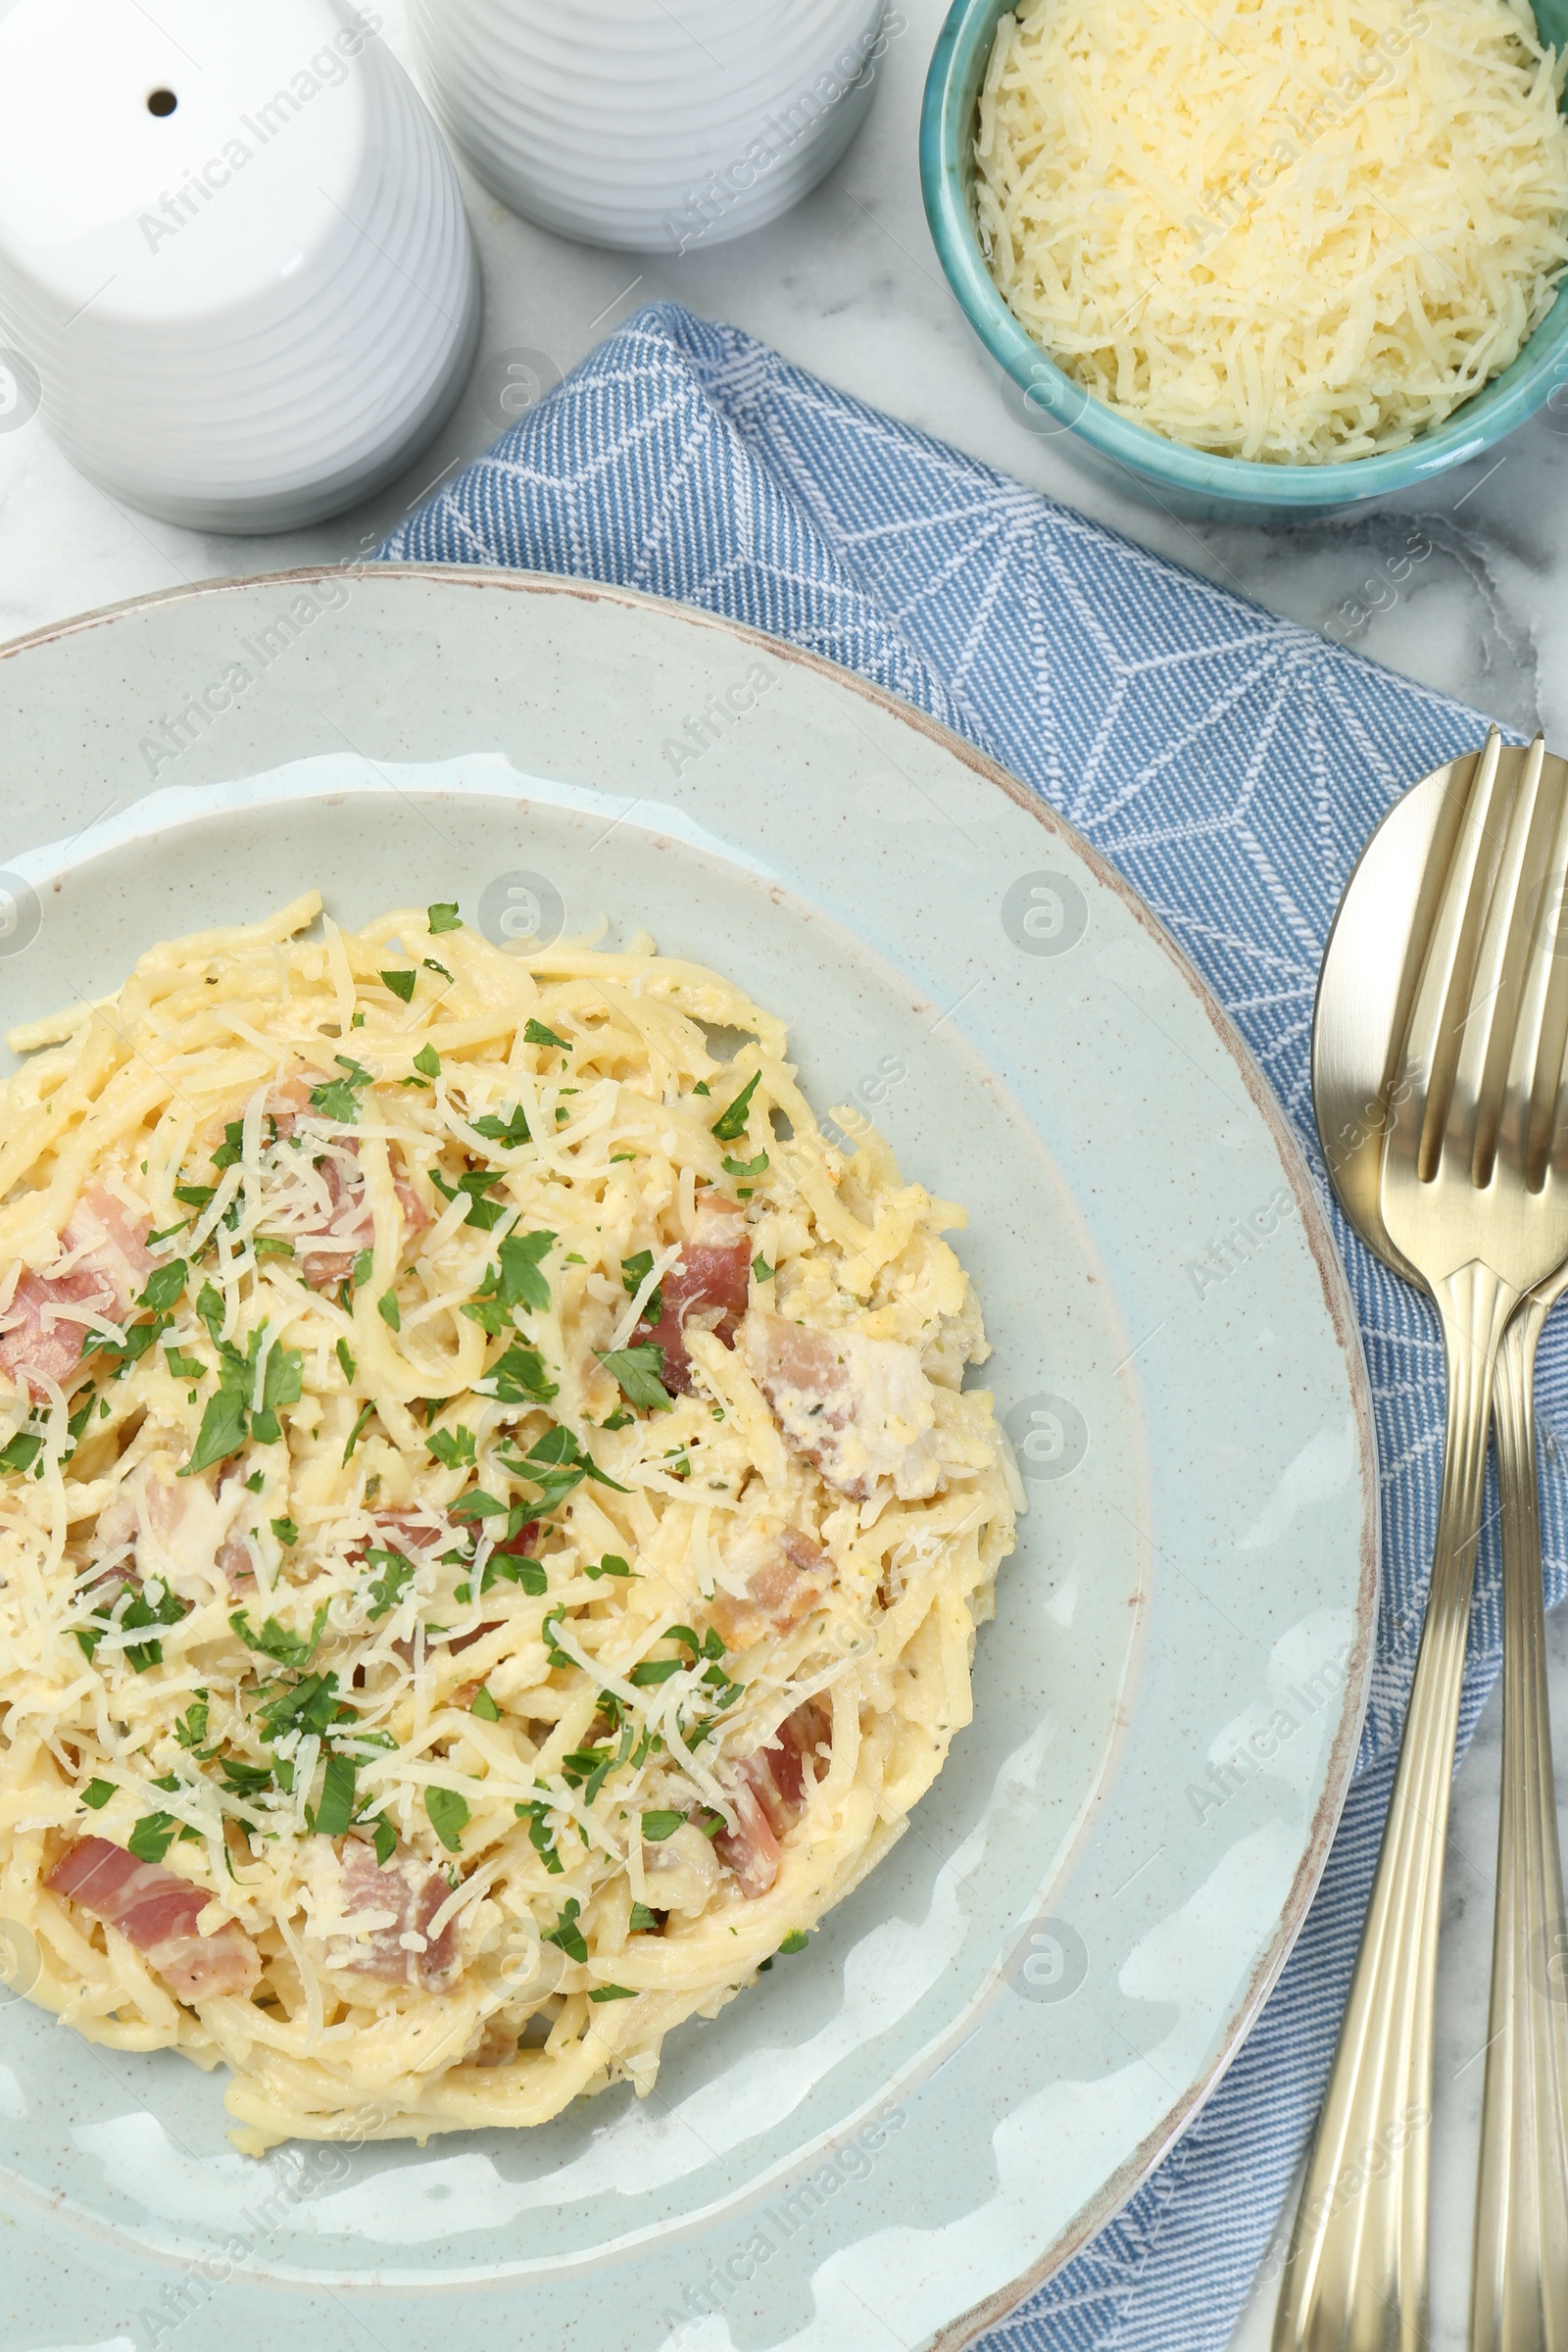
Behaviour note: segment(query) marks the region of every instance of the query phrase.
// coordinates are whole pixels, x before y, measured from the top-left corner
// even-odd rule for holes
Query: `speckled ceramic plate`
[[[1127,2197],[1214,2083],[1280,1968],[1318,1878],[1351,1765],[1373,1635],[1376,1490],[1366,1380],[1342,1278],[1286,1126],[1242,1045],[1144,906],[1052,813],[966,746],[843,672],[701,613],[577,583],[498,574],[381,569],[204,588],[87,619],[0,652],[0,990],[10,1021],[111,988],[142,947],[174,931],[251,917],[314,881],[350,922],[393,903],[451,898],[496,937],[649,929],[663,948],[713,962],[790,1019],[804,1083],[817,1104],[858,1103],[884,1126],[908,1170],[972,1212],[963,1245],[997,1351],[989,1368],[1032,1502],[976,1661],[977,1717],[897,1849],[809,1943],[721,2014],[672,2035],[654,2097],[615,2090],[539,2132],[242,2158],[227,2147],[220,2082],[175,2058],[96,2051],[21,1999],[0,2000],[0,2328],[6,2348],[442,2352],[516,2342],[587,2352],[956,2345],[1054,2267]]]

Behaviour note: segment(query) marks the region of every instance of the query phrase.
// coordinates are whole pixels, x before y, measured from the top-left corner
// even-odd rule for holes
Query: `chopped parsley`
[[[394,1549],[374,1548],[366,1553],[367,1564],[381,1568],[382,1574],[371,1582],[368,1592],[369,1618],[374,1622],[390,1613],[401,1601],[416,1572],[416,1564],[404,1554]]]
[[[774,1266],[768,1263],[762,1253],[759,1252],[753,1260],[753,1272],[760,1285],[773,1280],[776,1270]]]
[[[384,985],[405,1004],[412,1002],[417,974],[413,970],[381,970],[379,976]]]
[[[797,1953],[807,1948],[808,1943],[808,1934],[799,1930],[792,1930],[783,1939],[778,1948],[781,1954],[789,1955]]]
[[[75,1629],[77,1642],[85,1656],[91,1658],[111,1626],[132,1631],[174,1626],[190,1613],[191,1605],[167,1589],[154,1587],[162,1593],[156,1604],[148,1599],[146,1588],[133,1592],[128,1602],[114,1615],[108,1609],[94,1612],[95,1622]],[[163,1645],[155,1634],[153,1640],[125,1645],[122,1655],[138,1674],[164,1662]]]
[[[547,1613],[541,1624],[541,1636],[545,1643],[548,1663],[552,1669],[570,1669],[578,1664],[577,1660],[560,1647],[556,1638],[564,1623],[565,1610],[564,1602]]]
[[[0,1470],[21,1474],[32,1465],[42,1448],[43,1441],[41,1436],[22,1431],[14,1436],[0,1452]]]
[[[469,1819],[469,1808],[466,1799],[458,1792],[434,1786],[426,1788],[423,1801],[427,1815],[440,1841],[450,1852],[459,1853],[462,1847],[462,1834]]]
[[[333,1058],[346,1075],[312,1090],[309,1099],[311,1107],[320,1115],[339,1124],[356,1124],[359,1116],[358,1095],[374,1084],[373,1076],[355,1060],[340,1054]]]
[[[584,1563],[582,1573],[592,1581],[597,1581],[607,1576],[623,1579],[633,1575],[629,1563],[618,1555],[607,1554],[599,1563]]]
[[[580,1963],[587,1963],[588,1949],[580,1928],[576,1924],[581,1909],[577,1897],[568,1897],[554,1928],[543,1933],[541,1940],[556,1945],[567,1958]]]
[[[522,1461],[512,1455],[502,1455],[503,1466],[514,1475],[529,1481],[540,1490],[532,1510],[546,1516],[587,1479],[620,1494],[629,1491],[609,1477],[581,1447],[569,1429],[559,1425],[547,1431]]]
[[[337,1342],[335,1350],[337,1359],[346,1379],[351,1385],[357,1377],[357,1363],[345,1338],[340,1337]]]
[[[512,1328],[514,1310],[519,1306],[535,1311],[547,1311],[551,1298],[549,1284],[540,1269],[540,1261],[555,1244],[555,1233],[540,1231],[525,1235],[511,1234],[501,1243],[498,1261],[490,1265],[472,1299],[462,1307],[464,1315],[477,1323],[491,1337],[501,1337]]]
[[[542,1357],[536,1349],[514,1342],[486,1375],[486,1385],[492,1384],[497,1401],[513,1404],[548,1403],[558,1395],[558,1385],[549,1380]]]
[[[396,1830],[385,1815],[375,1817],[373,1827],[373,1840],[378,1866],[384,1869],[395,1853],[398,1841]]]
[[[627,1932],[634,1934],[660,1932],[660,1915],[645,1903],[635,1900],[631,1903]]]
[[[219,1388],[206,1406],[192,1457],[178,1475],[190,1477],[240,1452],[249,1434],[262,1444],[276,1444],[282,1437],[276,1407],[302,1400],[303,1352],[274,1346],[268,1354],[262,1377],[262,1402],[252,1407],[266,1325],[251,1334],[246,1352],[213,1334],[219,1352]],[[217,1294],[207,1285],[197,1305],[212,1330],[212,1320],[206,1311],[209,1295],[220,1309]]]
[[[401,1314],[400,1303],[394,1289],[390,1289],[377,1300],[377,1313],[393,1332],[401,1332]]]
[[[437,903],[427,907],[427,921],[429,931],[433,936],[463,928],[457,903]]]
[[[532,1139],[523,1107],[518,1102],[504,1123],[495,1113],[485,1113],[473,1119],[470,1123],[476,1133],[508,1150],[517,1150]]]
[[[494,1550],[485,1565],[480,1585],[481,1597],[500,1580],[515,1583],[526,1593],[537,1598],[548,1592],[548,1575],[543,1562],[530,1556]]]
[[[210,1703],[206,1696],[199,1694],[184,1717],[177,1719],[175,1726],[175,1735],[180,1746],[192,1750],[199,1750],[209,1735]]]
[[[424,1079],[432,1082],[441,1074],[441,1063],[439,1055],[433,1046],[427,1043],[414,1057],[414,1069]]]
[[[483,1490],[475,1490],[451,1506],[451,1514],[454,1518],[480,1520],[496,1516],[508,1517],[513,1506]]]
[[[290,1633],[273,1617],[269,1617],[259,1632],[252,1627],[244,1609],[230,1613],[229,1625],[247,1645],[291,1670],[300,1671],[306,1667],[317,1646],[327,1618],[327,1604],[323,1602],[317,1608],[309,1636],[303,1637]]]
[[[475,1461],[475,1439],[471,1432],[460,1425],[456,1431],[439,1430],[430,1433],[425,1440],[428,1450],[448,1469],[473,1465]]]
[[[344,1466],[351,1460],[360,1439],[374,1409],[373,1399],[368,1399],[363,1406],[352,1428],[341,1458]]]
[[[154,1271],[136,1303],[156,1313],[163,1313],[172,1306],[184,1292],[189,1270],[185,1259],[177,1258]]]
[[[161,1865],[182,1826],[176,1818],[166,1812],[159,1811],[138,1819],[127,1840],[128,1851],[138,1860],[148,1864]]]
[[[466,1195],[468,1202],[465,1222],[481,1230],[490,1231],[510,1212],[506,1204],[486,1200],[482,1196],[504,1180],[501,1171],[470,1171],[463,1175],[455,1186],[449,1184],[439,1167],[432,1167],[428,1172],[432,1183],[449,1202],[457,1200],[461,1195]]]
[[[115,1785],[95,1777],[79,1793],[80,1801],[90,1809],[101,1810],[110,1800],[116,1792]]]
[[[685,1814],[677,1810],[651,1810],[642,1814],[642,1833],[644,1839],[650,1842],[662,1842],[670,1838],[683,1823]]]
[[[531,1016],[524,1026],[524,1042],[537,1046],[556,1047],[565,1051],[570,1051],[570,1042]]]
[[[351,1757],[335,1752],[326,1759],[321,1795],[311,1824],[316,1834],[327,1837],[341,1836],[347,1831],[353,1818],[356,1798],[356,1763]]]
[[[759,1070],[750,1080],[712,1126],[711,1131],[715,1138],[723,1143],[737,1141],[745,1131],[750,1103],[761,1077]]]
[[[486,1686],[481,1686],[470,1702],[468,1711],[482,1720],[496,1722],[501,1721],[501,1709]]]
[[[529,1841],[540,1856],[547,1871],[554,1875],[563,1875],[564,1866],[555,1847],[554,1838],[548,1823],[549,1803],[538,1799],[528,1802],[517,1802],[514,1806],[515,1815],[529,1822]],[[544,1940],[554,1940],[553,1935]]]
[[[311,1674],[286,1687],[261,1710],[258,1719],[262,1739],[270,1744],[291,1733],[321,1738],[346,1711],[338,1696],[338,1676],[331,1669],[322,1673]]]
[[[270,1522],[273,1535],[283,1546],[290,1547],[297,1544],[299,1536],[298,1526],[288,1516],[274,1517]]]
[[[634,1296],[653,1269],[654,1255],[652,1250],[645,1250],[621,1261],[623,1288],[628,1296]],[[661,1321],[663,1311],[662,1288],[656,1288],[645,1302],[642,1312],[645,1319],[652,1327]]]
[[[588,1997],[591,2002],[595,2003],[633,1998],[637,1997],[635,1990],[613,1984],[610,1984],[590,1988]]]
[[[678,1658],[662,1660],[644,1660],[632,1669],[628,1679],[633,1686],[640,1688],[654,1687],[662,1684],[687,1668],[687,1660]]]
[[[630,1403],[642,1410],[670,1410],[674,1401],[663,1385],[664,1349],[651,1342],[640,1346],[606,1351],[596,1351],[598,1358],[612,1375]]]

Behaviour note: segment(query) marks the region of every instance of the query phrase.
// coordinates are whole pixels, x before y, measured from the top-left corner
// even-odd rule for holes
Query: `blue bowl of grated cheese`
[[[1202,519],[1276,521],[1334,512],[1422,483],[1475,459],[1544,407],[1568,425],[1568,297],[1553,302],[1509,365],[1443,420],[1430,424],[1401,446],[1343,461],[1286,463],[1213,454],[1157,430],[1092,393],[1054,363],[1008,306],[988,266],[977,217],[975,146],[982,91],[1006,0],[955,0],[936,45],[925,87],[920,133],[920,172],[928,222],[946,276],[972,328],[1003,370],[1004,387],[1037,433],[1059,435],[1069,453],[1102,479],[1177,514]],[[1537,0],[1542,36],[1562,45],[1568,34],[1568,0]],[[1407,14],[1417,18],[1420,0],[1409,0]]]

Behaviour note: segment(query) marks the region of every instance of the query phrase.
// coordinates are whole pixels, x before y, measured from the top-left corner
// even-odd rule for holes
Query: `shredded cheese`
[[[1169,438],[1215,454],[1293,465],[1347,460],[1399,447],[1452,413],[1512,362],[1551,306],[1568,248],[1568,131],[1557,110],[1565,66],[1540,42],[1528,6],[1482,0],[1028,0],[1000,21],[980,104],[975,199],[980,239],[998,287],[1024,327],[1083,389]]]
[[[853,1886],[902,1829],[969,1713],[969,1649],[1012,1536],[1014,1505],[988,1393],[959,1386],[987,1350],[973,1290],[940,1232],[962,1216],[904,1180],[878,1137],[834,1151],[793,1082],[782,1025],[716,975],[635,947],[510,957],[453,922],[414,911],[312,939],[315,894],[268,924],[155,949],[101,1016],[27,1031],[37,1050],[0,1094],[0,1908],[37,1941],[35,1997],[98,2041],[227,2061],[237,2144],[253,2154],[289,2137],[378,2136],[541,2122],[611,2080],[651,2089],[663,2034],[719,2006]],[[867,1421],[858,1459],[893,1443],[905,1475],[833,1486],[858,1415]],[[774,1419],[779,1383],[819,1402],[803,1443]],[[856,1388],[845,1367],[893,1356],[899,1379]],[[749,1039],[734,1062],[710,1051],[714,1025]]]

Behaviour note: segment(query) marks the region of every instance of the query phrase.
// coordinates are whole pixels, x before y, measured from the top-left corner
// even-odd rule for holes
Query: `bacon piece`
[[[781,1849],[765,1810],[752,1785],[754,1768],[761,1780],[767,1780],[765,1766],[757,1768],[750,1757],[737,1766],[737,1784],[728,1793],[737,1819],[735,1829],[723,1828],[713,1837],[713,1850],[734,1875],[746,1899],[755,1899],[766,1893],[777,1880]]]
[[[749,1531],[731,1549],[731,1563],[745,1573],[745,1597],[718,1591],[708,1604],[706,1612],[731,1650],[746,1650],[770,1632],[786,1633],[802,1622],[833,1581],[833,1565],[827,1554],[800,1530],[787,1527],[775,1536],[762,1529]]]
[[[255,1573],[249,1547],[241,1537],[231,1537],[219,1550],[216,1563],[223,1576],[231,1595],[238,1596],[245,1587],[255,1585]]]
[[[855,1330],[825,1331],[805,1327],[762,1309],[753,1309],[742,1328],[741,1343],[751,1368],[787,1439],[837,1490],[853,1499],[867,1500],[886,1480],[901,1500],[926,1498],[946,1484],[935,1443],[935,1407],[916,1348],[906,1344],[869,1338]]]
[[[504,2026],[499,2020],[491,2019],[487,2023],[477,2050],[466,2062],[474,2067],[488,2069],[511,2063],[516,2058],[518,2043],[516,2030]]]
[[[373,1217],[355,1141],[341,1136],[313,1162],[327,1195],[303,1225],[287,1218],[278,1225],[279,1236],[294,1244],[296,1263],[308,1286],[318,1291],[334,1288],[349,1276],[356,1258],[374,1245]],[[270,1120],[273,1141],[282,1141],[294,1135],[302,1117],[309,1115],[311,1091],[328,1082],[323,1072],[309,1069],[279,1082],[267,1099],[266,1115]],[[416,1235],[430,1223],[428,1213],[393,1161],[393,1183],[409,1235]]]
[[[439,1544],[452,1545],[457,1540],[449,1523],[443,1517],[434,1524],[409,1513],[394,1510],[372,1513],[371,1518],[372,1535],[355,1544],[346,1556],[352,1564],[363,1565],[370,1549],[397,1550],[405,1554],[432,1549]]]
[[[520,1528],[515,1536],[497,1543],[493,1545],[491,1555],[531,1556],[532,1546],[538,1540],[544,1523],[537,1521],[528,1521]]]
[[[374,1246],[374,1223],[366,1181],[352,1147],[340,1145],[317,1163],[329,1199],[316,1227],[293,1231],[297,1265],[308,1286],[318,1291],[333,1288],[347,1279],[358,1256]],[[430,1220],[416,1193],[401,1175],[394,1172],[394,1186],[409,1235],[416,1235]],[[342,1154],[356,1161],[352,1173],[345,1173]]]
[[[430,1923],[452,1891],[443,1871],[412,1850],[402,1847],[381,1867],[370,1844],[351,1836],[335,1846],[324,1838],[314,1841],[319,1851],[309,1877],[327,1899],[312,1930],[327,1966],[343,1972],[426,1990],[448,1991],[462,1972],[458,1925],[451,1919],[432,1941],[429,1936]]]
[[[151,1217],[130,1218],[122,1203],[102,1186],[93,1186],[76,1204],[66,1227],[57,1263],[65,1262],[66,1271],[39,1274],[24,1269],[16,1282],[10,1305],[0,1320],[0,1367],[36,1398],[46,1396],[49,1384],[64,1388],[72,1382],[83,1359],[82,1340],[89,1325],[104,1320],[122,1322],[146,1282],[154,1262],[144,1244]]]
[[[124,1935],[181,2001],[193,2003],[216,1994],[249,1994],[261,1975],[261,1956],[253,1940],[231,1922],[211,1934],[199,1934],[195,1923],[211,1898],[202,1889],[160,1866],[142,1862],[104,1838],[89,1836],[69,1847],[47,1876],[47,1886]]]
[[[726,1347],[733,1347],[736,1328],[748,1305],[752,1248],[740,1204],[707,1192],[697,1205],[691,1238],[683,1246],[681,1257],[661,1280],[662,1312],[658,1323],[639,1322],[633,1336],[633,1345],[654,1344],[663,1349],[663,1384],[669,1390],[688,1394],[691,1386],[689,1359],[684,1335],[688,1324],[714,1332]]]
[[[448,1637],[445,1643],[450,1655],[459,1654],[498,1629],[497,1623],[485,1622],[475,1627],[471,1632],[456,1637]],[[471,1696],[481,1686],[477,1683],[465,1687]],[[460,1693],[455,1696],[454,1703],[465,1705],[468,1702]]]
[[[247,1520],[253,1500],[237,1474],[215,1486],[211,1477],[180,1478],[172,1455],[160,1451],[148,1455],[127,1477],[99,1513],[92,1544],[93,1558],[105,1565],[106,1578],[137,1583],[156,1577],[189,1599],[210,1597],[212,1571],[220,1570],[230,1593],[254,1574],[240,1520]]]
[[[778,1875],[782,1839],[802,1817],[815,1777],[810,1765],[818,1742],[826,1738],[829,1726],[820,1706],[808,1699],[780,1726],[773,1745],[760,1748],[735,1763],[731,1799],[737,1827],[720,1830],[713,1838],[714,1852],[731,1871],[748,1900],[768,1892]]]

